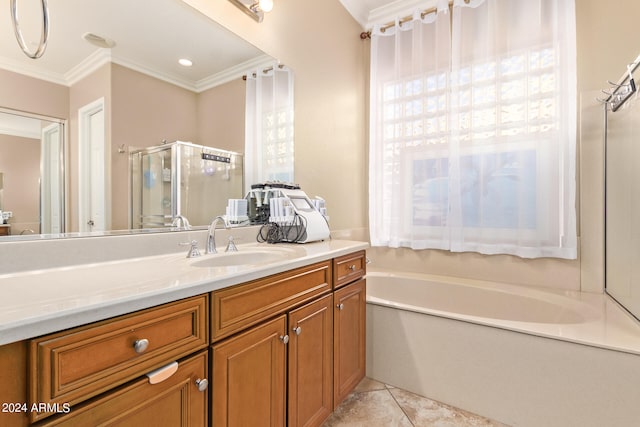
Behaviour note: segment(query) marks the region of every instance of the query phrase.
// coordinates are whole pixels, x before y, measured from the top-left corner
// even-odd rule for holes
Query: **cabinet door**
[[[212,420],[214,426],[284,426],[286,419],[285,405],[286,382],[286,343],[289,338],[286,334],[286,316],[282,315],[266,323],[256,326],[241,334],[220,342],[213,346]]]
[[[330,294],[289,313],[289,328],[290,340],[289,345],[288,388],[288,427],[301,427],[320,426],[332,411],[333,379],[333,313],[332,306],[333,296]]]
[[[365,361],[366,293],[365,279],[361,279],[334,292],[334,410],[355,387],[365,375]]]
[[[178,363],[178,370],[163,381],[152,385],[146,375],[125,386],[105,394],[94,400],[71,408],[62,405],[58,407],[59,412],[68,412],[68,415],[50,418],[38,425],[42,427],[61,426],[117,426],[121,427],[154,426],[182,426],[186,427],[207,426],[207,390],[200,381],[207,378],[208,352],[204,351]]]

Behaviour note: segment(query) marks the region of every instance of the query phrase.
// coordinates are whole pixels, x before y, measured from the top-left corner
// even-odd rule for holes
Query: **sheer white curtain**
[[[432,248],[493,254],[501,253],[529,257],[576,258],[575,180],[576,100],[575,43],[575,15],[573,1],[546,0],[454,0],[451,21],[447,1],[438,1],[438,12],[383,32],[378,28],[373,29],[371,63],[370,222],[372,244],[395,247]]]
[[[293,76],[291,70],[281,65],[273,64],[273,66],[256,70],[247,74],[246,91],[245,134],[245,185],[248,189],[253,184],[266,181],[278,181],[293,182],[294,141],[293,136]]]

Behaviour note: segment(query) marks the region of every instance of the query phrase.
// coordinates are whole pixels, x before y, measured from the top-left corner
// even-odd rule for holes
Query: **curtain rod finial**
[[[363,40],[370,39],[371,37],[371,32],[369,31],[364,32],[360,33],[360,39]]]

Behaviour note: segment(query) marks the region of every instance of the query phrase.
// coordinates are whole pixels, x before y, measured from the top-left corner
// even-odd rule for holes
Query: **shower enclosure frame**
[[[171,226],[174,219],[180,216],[186,217],[191,222],[182,204],[184,190],[182,185],[184,148],[187,147],[202,153],[203,158],[208,155],[207,160],[222,161],[229,164],[230,168],[240,168],[240,178],[238,198],[242,198],[244,185],[243,160],[243,154],[227,150],[180,141],[174,141],[151,147],[134,150],[129,155],[130,206],[129,213],[129,228],[134,229],[165,228]],[[143,205],[144,169],[142,164],[146,156],[160,153],[163,152],[170,152],[170,175],[169,180],[171,184],[170,195],[170,210],[160,218],[160,215],[145,215]],[[163,176],[166,165],[163,157],[161,168]],[[225,212],[212,212],[208,215],[212,217]],[[167,182],[162,175],[159,180],[163,182]],[[192,223],[190,225],[205,225]],[[140,169],[136,174],[136,167]]]

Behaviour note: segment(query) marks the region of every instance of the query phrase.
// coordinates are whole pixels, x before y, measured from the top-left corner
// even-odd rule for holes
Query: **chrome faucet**
[[[175,231],[186,230],[191,230],[191,227],[187,218],[182,215],[178,215],[173,218],[171,225],[171,226]]]
[[[225,217],[221,216],[216,216],[212,221],[208,229],[208,233],[206,247],[206,254],[213,253],[217,253],[215,239],[215,232],[218,221],[221,220],[225,228],[225,229],[229,229],[229,225]]]

